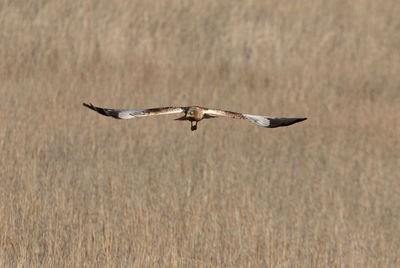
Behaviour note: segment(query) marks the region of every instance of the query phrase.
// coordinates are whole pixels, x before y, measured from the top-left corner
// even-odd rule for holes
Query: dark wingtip
[[[113,115],[108,113],[105,108],[97,107],[90,103],[91,104],[83,103],[82,104],[82,105],[99,113],[105,116],[113,116]]]
[[[295,123],[307,120],[306,116],[305,118],[298,118],[298,119]]]
[[[303,121],[307,119],[308,118],[272,118],[274,119],[270,119],[270,123],[268,127],[271,128],[273,128],[287,126]]]
[[[91,104],[83,103],[82,104],[83,106],[89,108],[93,109],[94,106],[90,103]]]
[[[98,110],[103,109],[95,106],[91,103],[87,104],[88,103],[82,103],[83,106],[95,111],[100,113],[105,114]]]

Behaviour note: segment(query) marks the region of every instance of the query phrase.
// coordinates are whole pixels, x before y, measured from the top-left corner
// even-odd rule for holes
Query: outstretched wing
[[[247,120],[259,126],[270,128],[282,127],[287,126],[306,120],[308,118],[280,118],[264,116],[254,115],[243,114],[243,119]]]
[[[253,123],[259,126],[270,128],[274,128],[279,127],[288,126],[293,124],[299,122],[306,120],[308,118],[281,118],[265,116],[244,114],[235,112],[213,109],[208,109],[206,108],[204,113],[209,116],[216,117],[220,116],[234,118],[244,119]]]
[[[207,108],[203,108],[204,110],[204,114],[205,116],[216,117],[226,117],[243,119],[243,114],[241,113],[233,112],[224,110],[212,109]]]
[[[83,103],[83,107],[84,106],[97,112],[105,116],[110,116],[119,119],[129,119],[138,117],[142,117],[156,115],[160,115],[175,114],[185,112],[186,107],[165,107],[145,109],[138,110],[134,109],[112,109],[97,107],[92,104]]]

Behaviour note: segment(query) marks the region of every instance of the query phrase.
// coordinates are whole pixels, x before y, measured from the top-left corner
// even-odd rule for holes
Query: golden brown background
[[[0,267],[7,267],[314,267],[399,267],[400,261],[400,4],[397,0],[314,1],[310,0],[183,1],[73,0],[46,1],[0,1]],[[240,120],[217,119],[200,122],[198,131],[190,132],[190,123],[172,121],[174,116],[119,121],[103,117],[83,107],[83,101],[110,108],[140,108],[176,105],[198,105],[261,115],[309,117],[307,121],[286,128],[265,129]]]

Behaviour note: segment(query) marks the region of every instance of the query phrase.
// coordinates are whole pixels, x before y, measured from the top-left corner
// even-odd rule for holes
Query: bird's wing
[[[270,128],[282,127],[287,126],[306,120],[308,118],[281,118],[265,116],[243,114],[243,119],[247,120],[259,126]]]
[[[238,118],[243,119],[243,114],[240,113],[223,110],[215,109],[203,108],[204,110],[204,114],[213,117],[223,117]]]
[[[255,115],[245,114],[234,112],[222,110],[205,108],[205,114],[211,116],[215,117],[220,116],[234,118],[244,119],[253,123],[259,126],[270,128],[274,128],[279,127],[288,126],[293,124],[299,122],[306,120],[308,118],[281,118],[266,116]]]
[[[175,114],[185,112],[186,108],[184,107],[165,107],[145,109],[139,109],[141,110],[133,109],[112,109],[97,107],[92,104],[83,103],[83,107],[84,106],[97,112],[105,116],[110,116],[119,119],[129,119],[138,117],[142,117],[156,115],[160,115]]]

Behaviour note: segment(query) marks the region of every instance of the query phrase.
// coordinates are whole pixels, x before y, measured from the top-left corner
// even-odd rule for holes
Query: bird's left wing
[[[306,120],[308,118],[281,118],[266,116],[255,115],[245,114],[234,112],[222,110],[205,108],[204,114],[212,117],[216,117],[220,116],[234,118],[244,119],[253,123],[259,126],[269,128],[273,128],[287,126],[292,125],[292,124]]]
[[[83,107],[84,106],[97,112],[105,116],[110,116],[117,119],[129,119],[138,117],[142,117],[156,115],[160,115],[175,114],[185,112],[186,108],[184,107],[162,107],[158,108],[140,109],[141,110],[135,109],[113,109],[97,107],[92,104],[83,103]]]
[[[204,114],[209,116],[212,117],[226,117],[243,119],[243,114],[240,113],[223,110],[215,109],[203,108],[204,110]]]

